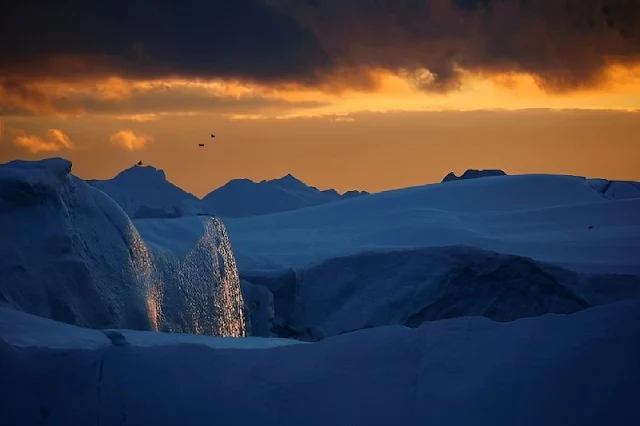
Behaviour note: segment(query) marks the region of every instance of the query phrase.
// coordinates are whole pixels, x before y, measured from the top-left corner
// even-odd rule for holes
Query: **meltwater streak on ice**
[[[227,233],[223,224],[219,219],[215,218],[206,221],[203,236],[194,249],[185,257],[184,268],[187,272],[210,272],[212,275],[193,277],[191,282],[211,281],[211,277],[214,277],[213,300],[213,317],[207,318],[206,324],[214,325],[213,335],[245,337],[245,321],[239,275]],[[204,285],[199,285],[199,289],[208,288]],[[195,290],[192,294],[198,294]]]
[[[164,322],[162,311],[163,299],[163,282],[162,277],[155,266],[155,263],[145,243],[132,223],[128,223],[128,228],[131,244],[131,258],[138,283],[144,291],[145,300],[147,313],[151,327],[153,331],[160,331],[161,326]]]
[[[207,218],[204,224],[204,230],[201,237],[190,251],[182,258],[160,249],[149,248],[132,224],[130,228],[134,266],[138,282],[145,292],[147,313],[154,331],[182,332],[203,335],[238,337],[245,336],[245,323],[239,277],[229,240],[224,226],[220,220]]]

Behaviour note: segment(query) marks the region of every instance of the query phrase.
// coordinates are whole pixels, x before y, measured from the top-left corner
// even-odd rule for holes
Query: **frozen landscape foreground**
[[[117,203],[100,190],[71,175],[71,163],[60,158],[33,162],[13,162],[0,166],[0,232],[11,237],[0,241],[0,303],[27,312],[72,324],[100,329],[119,328],[213,335],[281,336],[312,340],[360,329],[390,325],[418,326],[424,322],[476,314],[503,321],[552,313],[570,313],[601,304],[640,297],[640,198],[634,197],[634,184],[554,175],[488,176],[373,194],[284,213],[227,221],[231,244],[221,220],[205,216],[130,219]],[[168,183],[160,170],[139,166],[121,174],[140,193],[159,180],[163,185],[148,193],[144,202],[129,200],[136,206],[158,200],[173,202],[185,194]],[[576,273],[553,265],[562,265],[582,272]],[[239,259],[242,286],[235,259]],[[583,272],[604,274],[587,276]]]
[[[271,271],[287,268],[298,269],[333,258],[374,250],[379,251],[407,248],[431,247],[463,244],[502,253],[519,255],[585,272],[640,274],[640,192],[633,183],[588,180],[582,177],[555,175],[513,175],[455,181],[395,190],[288,212],[225,221],[241,273],[259,271]]]
[[[608,304],[570,315],[550,315],[500,324],[483,318],[461,318],[435,322],[413,329],[397,326],[358,331],[311,344],[298,344],[251,350],[219,348],[214,344],[143,345],[125,341],[100,347],[77,341],[74,347],[51,344],[53,334],[63,340],[70,331],[70,326],[22,315],[19,325],[31,329],[31,340],[25,345],[24,338],[4,329],[0,345],[0,409],[3,425],[128,425],[171,426],[186,424],[310,426],[343,425],[455,425],[588,426],[640,424],[637,394],[640,384],[640,300]],[[1,319],[17,313],[0,309]]]

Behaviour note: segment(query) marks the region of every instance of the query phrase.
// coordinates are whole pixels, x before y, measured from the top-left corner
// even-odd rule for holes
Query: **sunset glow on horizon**
[[[462,172],[469,168],[500,168],[510,173],[558,173],[640,181],[640,38],[637,31],[640,20],[640,5],[632,0],[575,3],[570,1],[496,2],[437,0],[420,2],[400,1],[388,6],[359,2],[253,0],[232,5],[218,2],[202,3],[202,17],[173,16],[169,5],[159,1],[153,23],[137,28],[137,10],[123,18],[97,9],[81,11],[88,14],[82,24],[65,26],[64,7],[54,13],[62,30],[38,30],[22,23],[42,18],[35,5],[12,5],[1,33],[5,39],[24,40],[31,47],[2,46],[0,64],[0,162],[61,156],[73,160],[75,173],[84,178],[109,178],[140,160],[165,170],[170,180],[200,197],[233,178],[272,179],[290,173],[319,188],[381,190],[438,181],[449,171]],[[93,26],[120,28],[119,37],[93,30]],[[179,31],[189,21],[190,34]],[[215,37],[226,36],[227,44]]]

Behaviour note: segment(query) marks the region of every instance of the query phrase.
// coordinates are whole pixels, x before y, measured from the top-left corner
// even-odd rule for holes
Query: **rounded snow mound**
[[[18,310],[67,323],[92,328],[123,328],[231,336],[244,335],[243,304],[237,270],[224,225],[216,218],[198,217],[167,220],[166,233],[171,232],[171,225],[191,229],[191,245],[176,251],[173,247],[146,243],[126,214],[110,197],[71,174],[71,163],[60,158],[35,162],[15,161],[0,166],[0,269],[0,302]]]
[[[71,170],[71,162],[58,158],[54,158],[35,162],[17,160],[0,166],[0,214],[13,208],[17,208],[40,202],[52,194],[57,186],[63,183]]]

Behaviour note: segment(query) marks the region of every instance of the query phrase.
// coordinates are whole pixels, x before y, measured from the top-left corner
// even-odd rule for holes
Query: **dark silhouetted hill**
[[[227,218],[254,216],[293,210],[361,196],[369,194],[365,191],[350,191],[341,196],[335,189],[321,190],[307,185],[292,175],[288,174],[282,178],[257,182],[247,179],[235,179],[206,195],[202,200],[204,209],[209,213]]]
[[[87,180],[86,182],[104,192],[120,205],[125,212],[132,218],[151,217],[162,217],[191,216],[203,211],[201,207],[201,201],[194,195],[185,191],[167,180],[164,171],[150,166],[137,165],[124,170],[112,179],[104,180]]]

